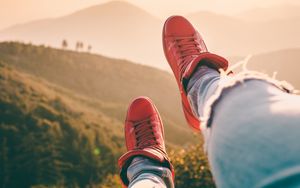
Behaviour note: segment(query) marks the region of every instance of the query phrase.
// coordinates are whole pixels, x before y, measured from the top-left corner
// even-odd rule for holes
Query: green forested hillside
[[[179,97],[175,81],[169,73],[123,60],[114,59],[92,54],[60,50],[47,47],[11,42],[0,43],[0,184],[2,188],[53,187],[93,187],[108,188],[121,186],[118,178],[117,159],[125,151],[123,125],[127,106],[134,97],[141,95],[146,95],[153,99],[161,113],[164,121],[167,146],[177,175],[175,181],[176,186],[181,188],[196,187],[215,187],[213,182],[206,158],[201,148],[201,138],[190,132],[182,115]],[[297,49],[254,56],[249,64],[251,69],[264,71],[270,74],[277,70],[280,79],[286,79],[299,88],[299,83],[294,68],[299,54]],[[189,147],[197,142],[197,146]]]
[[[191,132],[187,127],[183,115],[181,107],[179,93],[173,75],[166,72],[145,66],[131,63],[127,61],[109,58],[98,55],[59,50],[41,46],[26,45],[24,44],[10,42],[12,43],[0,43],[0,60],[18,70],[40,78],[68,90],[73,94],[83,96],[89,99],[93,99],[97,101],[105,102],[105,108],[101,112],[123,123],[125,117],[127,106],[132,99],[140,95],[149,96],[155,103],[164,119],[166,132],[166,137],[169,144],[177,144],[181,145],[191,141]],[[99,107],[94,104],[96,102],[90,102],[89,106],[94,106],[97,110]]]
[[[86,108],[80,103],[68,97],[68,93],[59,88],[39,79],[23,73],[13,70],[9,67],[1,62],[0,67],[0,167],[0,177],[1,187],[28,187],[36,185],[68,185],[68,187],[85,187],[86,185],[99,184],[105,179],[107,175],[116,173],[116,161],[123,146],[123,140],[121,137],[120,123],[113,120],[104,115],[99,112],[93,113],[91,109]]]
[[[169,151],[177,148],[186,146],[190,143],[201,143],[200,139],[189,131],[182,117],[177,88],[171,75],[165,72],[120,60],[111,59],[96,55],[66,51],[17,43],[0,43],[0,185],[5,188],[22,187],[82,187],[99,186],[104,188],[121,186],[118,178],[117,159],[125,150],[123,132],[125,113],[128,104],[133,97],[140,95],[150,96],[154,100],[163,116],[166,131],[166,138]],[[175,165],[182,167],[181,160],[188,155],[182,156],[173,155]],[[211,177],[206,167],[205,175],[209,178],[199,182],[212,184]],[[199,161],[198,166],[207,166],[207,162]],[[193,152],[193,155],[203,157],[203,153]],[[177,183],[183,183],[184,179],[180,178]],[[196,167],[192,173],[199,173]]]

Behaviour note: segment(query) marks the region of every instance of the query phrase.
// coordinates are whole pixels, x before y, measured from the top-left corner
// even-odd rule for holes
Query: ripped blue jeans
[[[216,71],[205,66],[200,66],[191,78],[187,87],[188,98],[194,112],[198,116],[201,121],[201,129],[205,139],[205,147],[213,176],[217,187],[234,188],[291,187],[300,187],[300,96],[291,93],[289,88],[274,80],[250,72],[243,75],[230,77],[222,76]],[[168,169],[162,168],[147,160],[147,165],[143,165],[146,159],[140,158],[134,163],[145,167],[150,166],[161,172],[142,174],[131,179],[129,187],[134,188],[159,188],[174,187],[170,177],[161,176],[169,174]],[[128,170],[128,174],[133,174],[137,169],[132,165]]]

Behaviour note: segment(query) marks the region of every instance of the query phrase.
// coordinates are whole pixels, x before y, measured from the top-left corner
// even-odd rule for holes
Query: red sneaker
[[[121,170],[120,174],[122,182],[127,187],[129,183],[127,176],[127,169],[131,162],[133,158],[137,156],[141,156],[149,158],[160,163],[164,167],[166,167],[170,169],[173,175],[174,180],[174,171],[166,152],[165,148],[164,139],[164,131],[162,122],[159,114],[156,108],[149,98],[143,97],[139,97],[132,102],[128,109],[125,124],[125,136],[127,151],[124,155],[119,158],[118,164]]]
[[[226,70],[228,67],[228,63],[226,59],[217,55],[208,52],[207,48],[204,41],[200,35],[194,28],[190,22],[181,16],[172,16],[166,20],[163,30],[163,45],[165,56],[175,76],[181,94],[183,110],[187,121],[192,128],[197,131],[200,131],[200,122],[198,118],[193,114],[192,110],[187,98],[186,87],[191,76],[196,69],[198,65],[203,64],[208,66],[217,70],[222,69]]]

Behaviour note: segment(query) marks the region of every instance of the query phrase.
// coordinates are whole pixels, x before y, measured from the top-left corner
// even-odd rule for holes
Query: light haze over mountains
[[[82,41],[87,45],[92,45],[92,52],[108,56],[125,59],[138,63],[169,70],[162,51],[161,38],[161,32],[164,20],[156,17],[144,10],[132,4],[122,1],[114,1],[86,8],[65,16],[56,18],[40,20],[22,24],[16,25],[0,31],[0,40],[15,40],[27,42],[31,42],[35,44],[44,44],[56,47],[60,47],[62,39],[66,39],[69,44],[69,49],[75,49],[75,41]],[[281,6],[276,6],[268,8],[255,9],[232,16],[222,15],[210,12],[197,12],[186,15],[205,38],[208,48],[212,51],[227,57],[232,56],[245,56],[249,54],[257,54],[300,47],[300,37],[296,37],[300,32],[300,6],[287,5]]]

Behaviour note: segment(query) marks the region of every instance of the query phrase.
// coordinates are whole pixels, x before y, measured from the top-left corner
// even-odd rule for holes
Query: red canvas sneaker
[[[198,118],[193,114],[192,110],[187,98],[186,87],[191,76],[196,69],[198,65],[202,64],[217,70],[222,69],[226,70],[228,67],[228,63],[226,59],[222,57],[208,52],[208,51],[203,39],[188,20],[181,16],[172,16],[166,20],[163,30],[163,45],[165,56],[175,76],[181,94],[183,110],[187,121],[190,126],[195,130],[200,132],[200,122]]]
[[[122,182],[127,187],[129,183],[127,176],[127,169],[131,162],[134,157],[139,156],[145,157],[153,160],[160,163],[164,167],[166,167],[170,169],[173,175],[174,180],[174,171],[166,152],[165,148],[164,137],[164,131],[162,122],[159,114],[156,108],[149,98],[143,97],[139,97],[132,102],[128,109],[125,124],[125,136],[127,151],[124,155],[119,158],[118,164],[121,170],[120,174]]]

